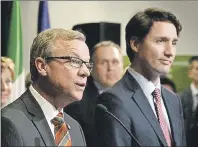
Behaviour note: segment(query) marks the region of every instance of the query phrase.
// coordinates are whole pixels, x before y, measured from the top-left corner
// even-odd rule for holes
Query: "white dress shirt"
[[[44,98],[34,89],[32,85],[30,85],[29,89],[31,93],[36,100],[40,106],[45,116],[49,126],[54,137],[55,137],[54,130],[54,124],[51,123],[51,121],[59,112],[55,107]],[[63,109],[61,111],[63,114]]]
[[[195,111],[197,106],[198,106],[198,90],[193,83],[191,83],[190,88],[192,92],[193,104],[193,109],[192,107],[193,113]]]
[[[154,104],[154,99],[152,95],[152,93],[155,89],[156,88],[160,89],[161,92],[161,88],[160,79],[159,77],[159,81],[158,84],[156,86],[150,81],[149,81],[143,76],[136,72],[135,70],[130,67],[128,69],[129,73],[133,76],[140,86],[144,93],[156,117],[157,117],[157,116]],[[163,114],[167,125],[168,125],[169,131],[170,132],[171,132],[169,120],[165,106],[162,98],[161,97],[161,102]]]

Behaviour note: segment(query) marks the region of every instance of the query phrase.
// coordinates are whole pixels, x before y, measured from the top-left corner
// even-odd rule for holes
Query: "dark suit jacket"
[[[87,143],[87,147],[95,147],[98,145],[97,143],[95,127],[94,122],[95,121],[94,116],[96,104],[97,97],[99,96],[98,90],[93,82],[93,78],[90,76],[88,79],[86,87],[84,92],[83,97],[81,101],[75,102],[65,107],[64,110],[67,113],[72,117],[79,122],[82,128],[85,135],[86,143]]]
[[[188,147],[198,147],[198,138],[197,140],[198,136],[198,106],[195,114],[195,119],[194,124],[192,128],[192,129],[189,130],[187,136],[187,143]]]
[[[1,123],[2,129],[1,140],[1,144],[3,147],[10,146],[55,146],[54,138],[46,119],[41,108],[35,99],[32,95],[28,89],[22,96],[15,101],[9,105],[2,109]],[[64,118],[67,123],[71,126],[70,133],[71,137],[73,146],[86,146],[86,145],[83,133],[81,127],[75,120],[65,113],[64,114]]]
[[[184,114],[184,117],[186,130],[189,130],[192,126],[194,123],[193,112],[192,107],[193,109],[193,100],[192,93],[190,87],[188,87],[188,88],[184,90],[184,92],[179,94],[182,102]]]
[[[194,146],[198,146],[197,137],[195,134],[198,127],[198,111],[197,114],[192,112],[194,111],[192,110],[193,106],[193,101],[192,92],[189,86],[187,89],[185,89],[183,93],[180,93],[180,97],[182,102],[184,114],[185,125],[186,131],[187,140],[187,144],[189,147]],[[197,108],[198,110],[198,107]],[[198,132],[197,133],[198,135]]]
[[[130,132],[135,136],[139,143],[143,146],[167,146],[167,144],[164,137],[159,123],[148,101],[141,88],[137,82],[129,72],[127,71],[121,80],[112,87],[101,94],[98,99],[98,104],[102,104],[107,107],[108,110],[122,121]],[[98,107],[96,107],[95,115],[96,129],[98,134],[98,138],[101,143],[101,146],[105,147],[114,146],[137,146],[136,142],[130,136],[117,121]],[[173,142],[174,146],[185,146],[186,144],[184,129],[183,112],[181,102],[178,96],[162,87],[162,95],[169,118],[171,129],[171,133],[173,138]]]

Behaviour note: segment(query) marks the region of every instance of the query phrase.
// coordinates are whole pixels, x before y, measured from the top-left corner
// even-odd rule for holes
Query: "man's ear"
[[[134,52],[138,52],[139,50],[139,44],[137,40],[130,40],[130,46]]]
[[[40,57],[37,57],[35,60],[35,65],[39,74],[43,76],[46,76],[47,74],[46,68],[46,64],[44,59]]]

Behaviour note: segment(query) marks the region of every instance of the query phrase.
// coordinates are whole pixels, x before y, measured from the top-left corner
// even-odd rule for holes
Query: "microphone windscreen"
[[[104,111],[107,112],[107,107],[103,106],[105,105],[99,104],[96,106],[98,107]]]

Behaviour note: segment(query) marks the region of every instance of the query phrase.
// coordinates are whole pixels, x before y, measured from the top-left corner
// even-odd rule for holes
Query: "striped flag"
[[[49,16],[48,9],[48,1],[40,1],[39,4],[38,20],[38,28],[37,33],[39,33],[45,30],[46,29],[50,28]]]
[[[21,18],[20,5],[20,1],[13,1],[12,5],[11,14],[10,24],[8,41],[7,56],[11,58],[14,61],[15,65],[15,77],[13,85],[13,87],[11,95],[11,102],[18,98],[25,90],[25,77],[23,63],[23,54],[22,29]]]

